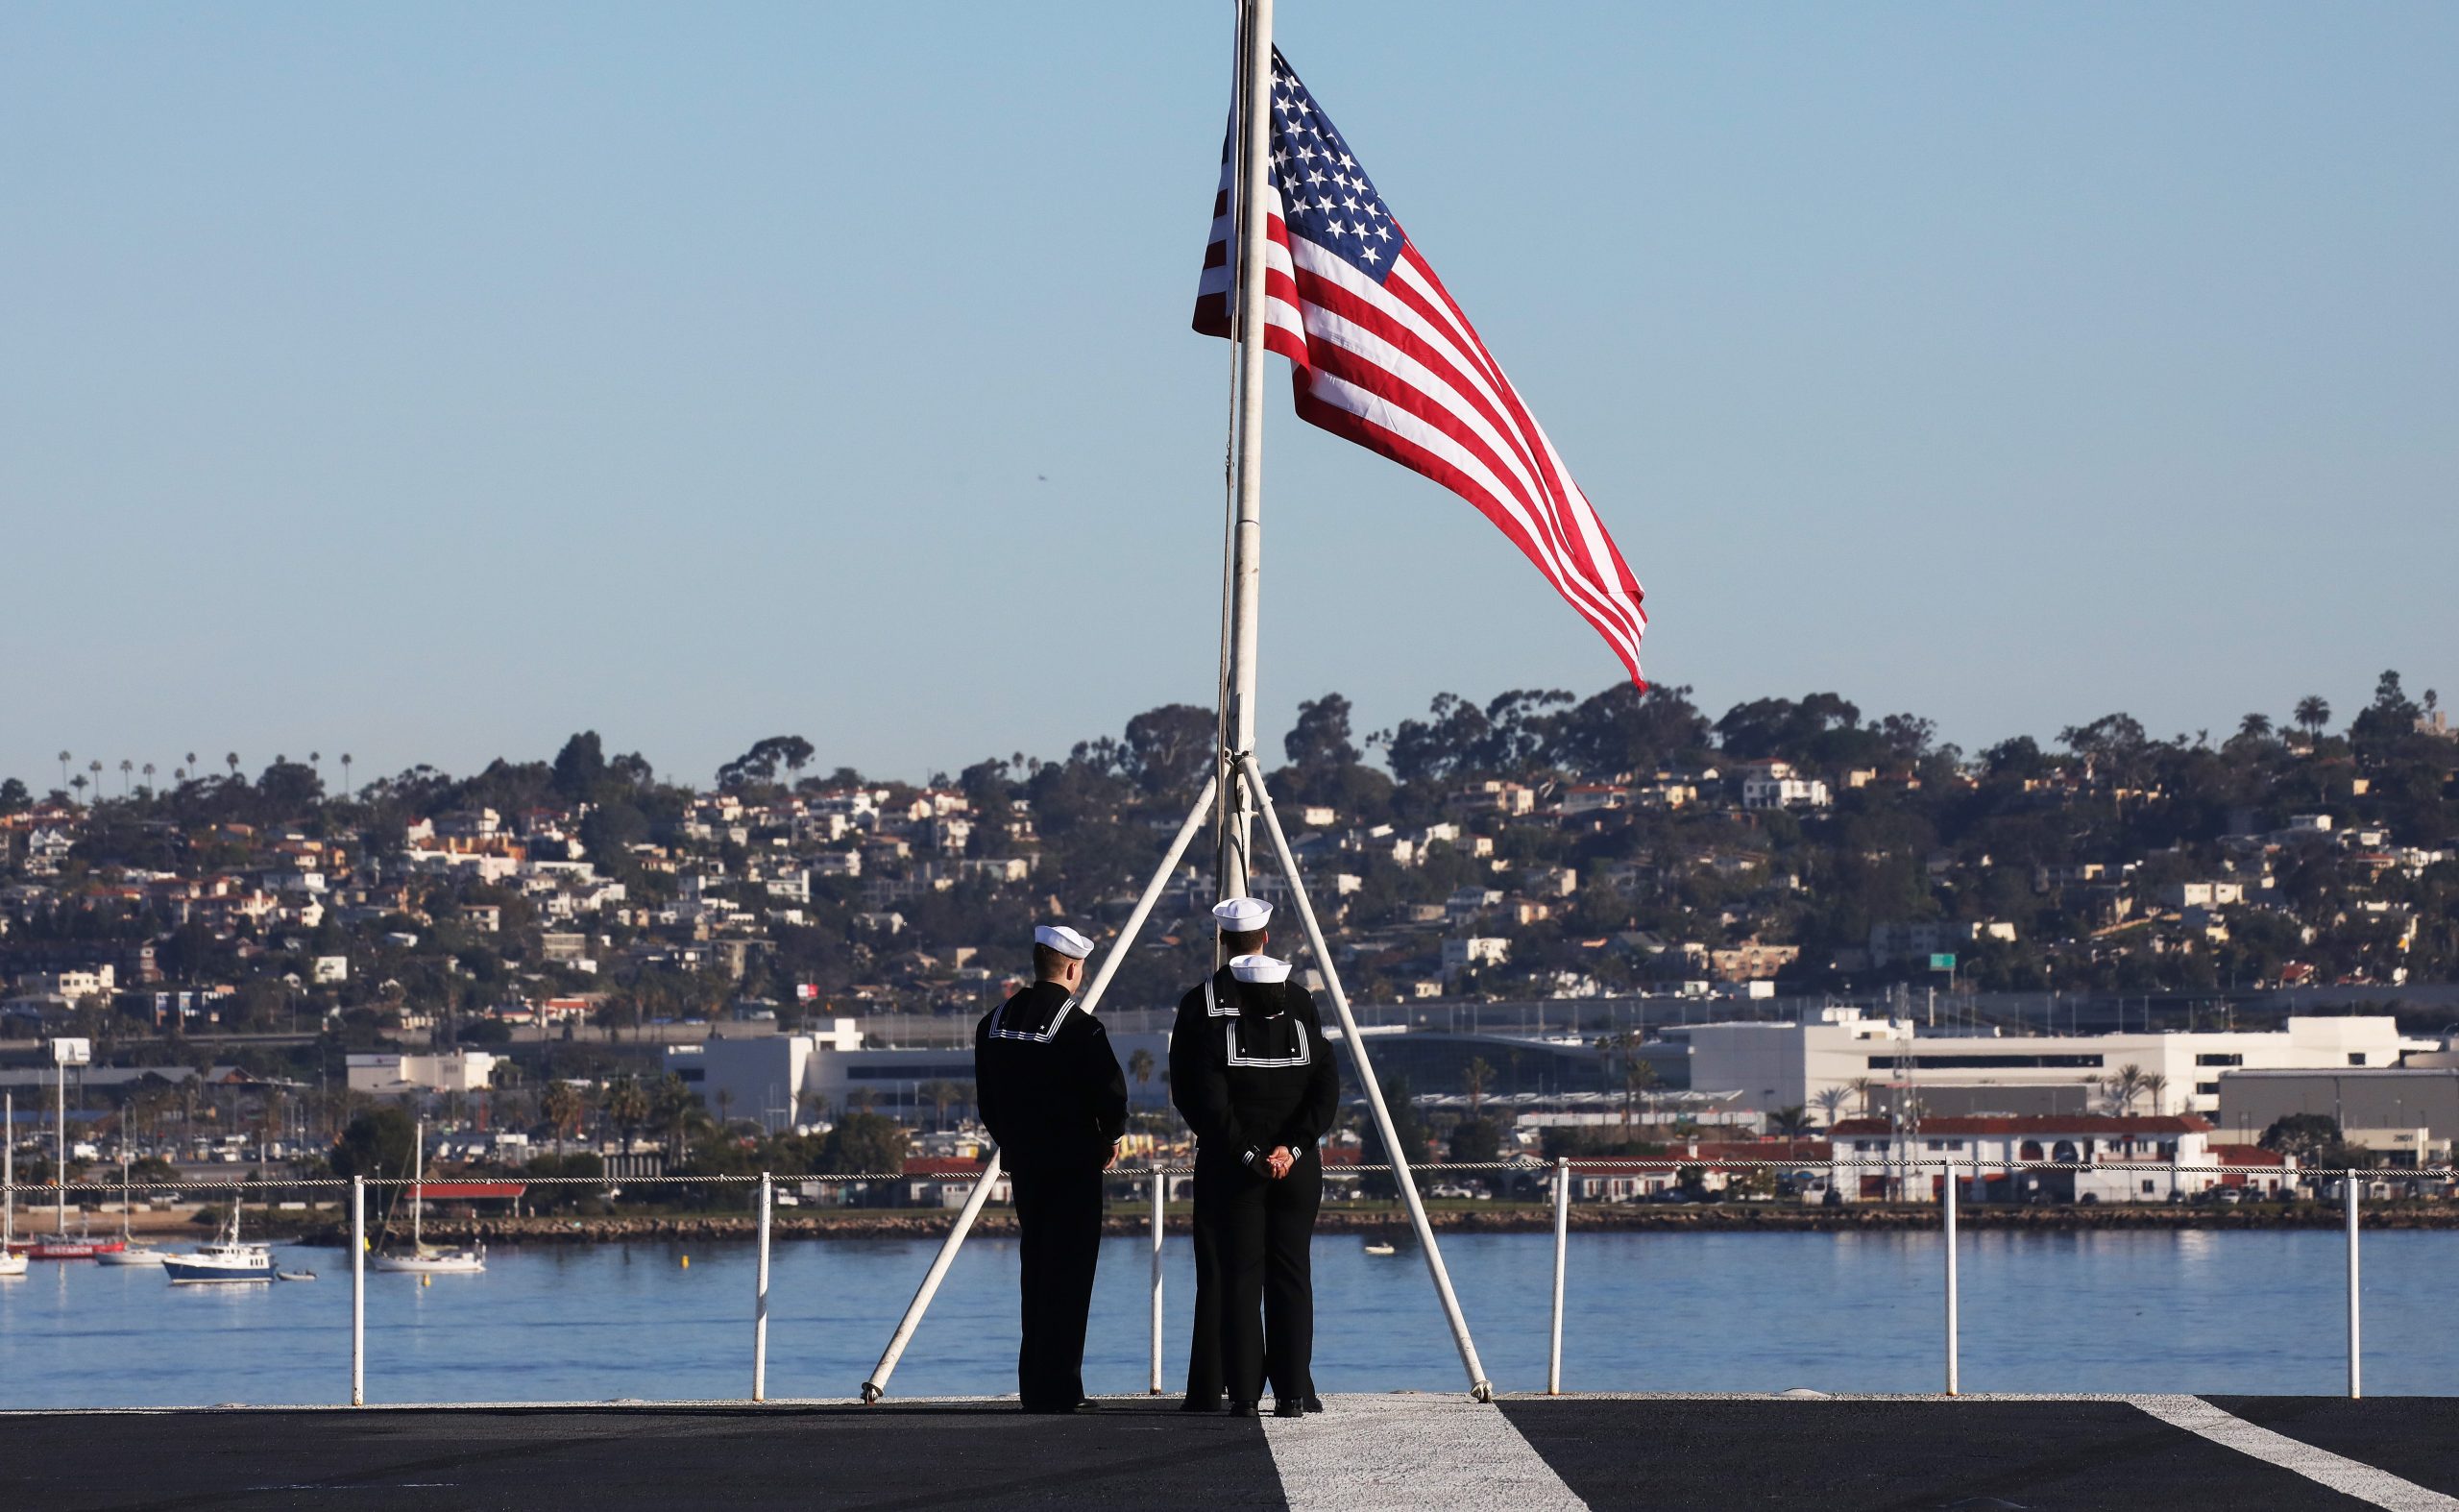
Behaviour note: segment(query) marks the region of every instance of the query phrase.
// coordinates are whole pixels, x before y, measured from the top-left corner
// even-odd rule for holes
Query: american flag
[[[1424,475],[1470,502],[1505,533],[1606,641],[1643,689],[1639,651],[1646,621],[1641,587],[1547,438],[1444,285],[1391,213],[1343,137],[1277,50],[1274,55],[1267,222],[1266,348],[1290,358],[1300,417]],[[1193,323],[1199,332],[1233,338],[1236,231],[1230,203],[1235,155],[1227,149]]]

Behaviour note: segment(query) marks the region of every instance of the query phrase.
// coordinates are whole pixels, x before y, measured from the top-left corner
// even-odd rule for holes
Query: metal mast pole
[[[1220,712],[1221,779],[1216,880],[1222,897],[1247,894],[1254,799],[1234,768],[1238,758],[1254,750],[1260,563],[1260,492],[1262,480],[1268,169],[1272,61],[1273,0],[1245,0],[1239,117],[1236,327],[1239,363],[1235,481],[1225,588],[1229,600],[1225,628],[1225,704]]]

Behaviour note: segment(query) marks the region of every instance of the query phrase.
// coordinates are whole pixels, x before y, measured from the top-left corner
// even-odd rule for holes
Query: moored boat
[[[130,1207],[129,1158],[123,1149],[122,1158],[123,1174],[121,1208],[122,1216],[122,1232],[117,1243],[98,1252],[94,1256],[102,1265],[121,1267],[157,1266],[166,1258],[166,1252],[153,1246],[135,1242],[129,1218]]]
[[[465,1248],[449,1248],[425,1245],[423,1240],[422,1222],[424,1200],[424,1120],[416,1126],[413,1183],[408,1190],[412,1207],[412,1244],[407,1252],[379,1252],[369,1257],[369,1267],[379,1272],[423,1274],[477,1274],[485,1270],[485,1255],[483,1243]]]
[[[223,1282],[272,1282],[278,1275],[269,1246],[240,1241],[238,1206],[234,1201],[223,1238],[201,1246],[191,1255],[164,1255],[160,1263],[167,1280],[174,1284]]]

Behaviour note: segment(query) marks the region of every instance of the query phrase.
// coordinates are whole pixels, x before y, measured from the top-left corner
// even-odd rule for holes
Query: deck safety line
[[[1517,1512],[1587,1512],[1587,1507],[1497,1407],[1460,1396],[1399,1395],[1384,1397],[1344,1396],[1333,1399],[1327,1412],[1299,1419],[1264,1418],[1263,1425],[1284,1497],[1292,1512],[1416,1512],[1433,1503],[1463,1512],[1488,1508]]]
[[[2153,1417],[2250,1456],[2295,1473],[2329,1488],[2394,1512],[2459,1512],[2459,1499],[2421,1486],[2377,1467],[2334,1453],[2241,1419],[2198,1397],[2182,1395],[2130,1396],[2125,1399]]]

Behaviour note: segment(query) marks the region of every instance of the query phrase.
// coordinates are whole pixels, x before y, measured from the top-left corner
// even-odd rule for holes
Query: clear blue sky
[[[828,764],[910,776],[1014,749],[1052,756],[1156,703],[1211,696],[1228,349],[1186,330],[1228,94],[1228,5],[30,5],[11,0],[0,34],[0,772],[57,783],[56,749],[107,760],[354,752],[357,773],[548,754],[575,727],[696,778],[765,734],[803,733]],[[1706,703],[1835,688],[1876,712],[1926,712],[1967,746],[2129,709],[2158,733],[2224,726],[2316,691],[2349,712],[2389,665],[2419,689],[2459,683],[2459,6],[1546,4],[1282,0],[1280,40],[1553,435],[1649,591],[1649,672]],[[1483,521],[1435,486],[1296,423],[1276,372],[1267,482],[1264,681],[1274,740],[1299,699],[1341,689],[1370,729],[1418,712],[1437,691],[1606,687],[1616,662]]]

